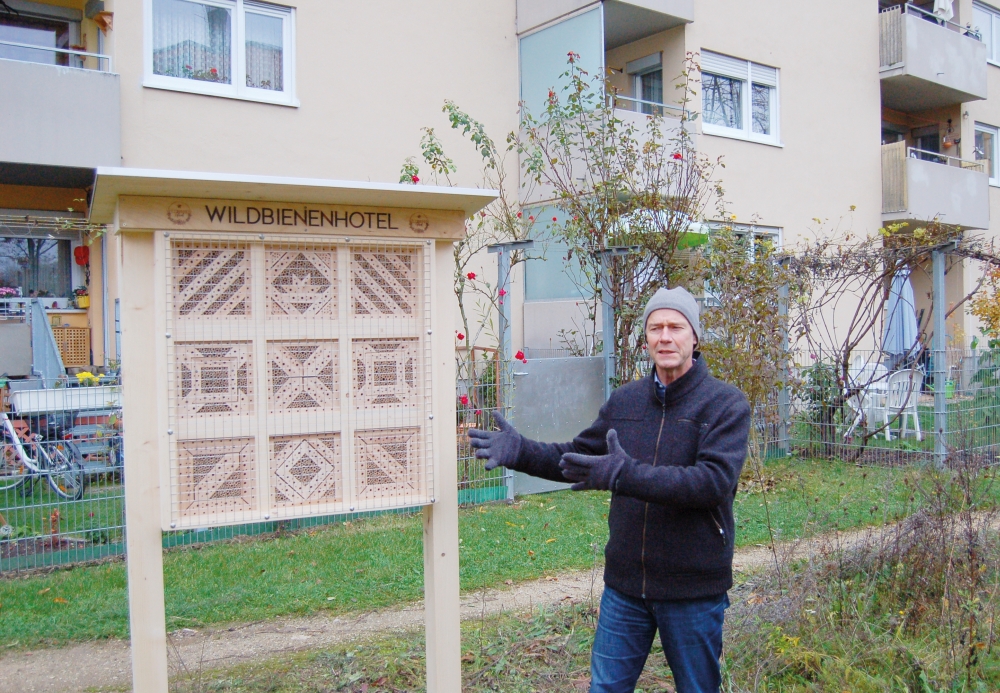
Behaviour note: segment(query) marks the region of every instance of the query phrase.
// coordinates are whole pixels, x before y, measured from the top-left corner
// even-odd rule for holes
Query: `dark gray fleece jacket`
[[[613,427],[625,452],[633,459],[622,468],[612,495],[604,577],[606,585],[629,596],[653,600],[687,599],[719,595],[731,588],[734,530],[733,501],[747,452],[750,416],[747,400],[738,389],[712,377],[698,351],[692,368],[658,394],[653,374],[618,388],[601,408],[598,419],[570,443],[548,444],[524,439],[516,469],[538,477],[565,482],[558,462],[565,451],[599,456],[607,453],[606,432]]]

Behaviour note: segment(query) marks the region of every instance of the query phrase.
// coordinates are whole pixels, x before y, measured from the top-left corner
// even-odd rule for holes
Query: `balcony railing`
[[[40,46],[4,40],[0,40],[0,46],[36,51],[47,54],[66,55],[70,67],[85,69],[93,69],[104,72],[112,72],[111,57],[107,55],[77,50]],[[98,67],[92,68],[87,66],[87,59],[94,59]],[[41,62],[33,60],[26,60],[26,62]]]
[[[907,146],[903,141],[882,145],[882,204],[883,222],[910,220],[928,221],[935,218],[944,223],[964,228],[987,228],[989,223],[989,188],[983,162],[963,160],[959,158]]]
[[[926,10],[909,3],[905,3],[881,10],[880,15],[880,66],[884,68],[903,63],[903,16],[907,14],[919,17],[962,35],[981,41],[982,37],[979,31],[968,26],[964,27],[954,22],[944,20]]]
[[[681,107],[650,101],[614,95],[614,107],[621,110],[649,115],[655,115],[660,117],[679,118],[683,115],[684,111]]]

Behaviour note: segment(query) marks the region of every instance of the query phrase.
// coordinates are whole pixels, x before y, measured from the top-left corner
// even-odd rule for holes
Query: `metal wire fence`
[[[124,494],[119,382],[116,377],[97,374],[91,378],[88,370],[80,378],[72,376],[43,383],[39,380],[13,381],[3,387],[0,410],[0,574],[97,559],[122,553],[124,538]]]
[[[14,575],[24,571],[98,560],[125,553],[123,462],[123,429],[120,404],[120,381],[115,377],[98,374],[94,379],[70,377],[44,382],[39,379],[10,381],[0,388],[0,421],[2,460],[0,471],[0,575]],[[468,505],[510,498],[511,483],[501,470],[485,471],[483,461],[475,458],[466,434],[469,428],[492,426],[492,411],[509,414],[509,366],[504,365],[494,349],[477,349],[471,352],[456,352],[457,443],[459,504]],[[378,514],[417,512],[412,509],[337,514],[209,528],[196,527],[163,533],[163,547],[170,548],[347,522]]]
[[[804,458],[839,458],[861,464],[892,465],[935,463],[972,457],[989,464],[1000,460],[1000,349],[950,349],[944,354],[946,382],[942,398],[935,398],[933,353],[925,351],[909,359],[875,352],[853,352],[846,363],[836,355],[823,353],[807,354],[797,369],[798,380],[790,399],[788,421],[790,451]]]
[[[52,382],[12,381],[0,391],[0,430],[2,434],[2,467],[0,471],[0,575],[101,559],[125,553],[122,433],[128,425],[120,417],[120,383],[115,377],[98,374],[94,379],[71,377]],[[836,458],[867,465],[928,464],[942,459],[935,451],[935,404],[931,355],[901,361],[876,352],[853,352],[846,367],[834,354],[807,354],[796,367],[792,385],[755,412],[753,440],[763,460],[792,454],[802,458]],[[456,433],[459,503],[469,505],[511,498],[512,482],[503,470],[486,471],[468,444],[467,431],[473,427],[491,427],[493,411],[511,414],[512,364],[503,362],[495,350],[456,351]],[[970,459],[987,464],[1000,463],[1000,349],[949,350],[946,355],[947,385],[938,421],[947,425],[943,438],[948,460]],[[193,528],[163,533],[163,546],[168,548],[354,521],[380,512],[411,513],[415,510],[385,510],[252,523],[218,528]]]

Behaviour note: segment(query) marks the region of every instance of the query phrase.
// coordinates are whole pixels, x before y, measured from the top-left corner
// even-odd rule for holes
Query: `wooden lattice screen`
[[[54,338],[62,359],[64,367],[79,367],[91,364],[90,348],[91,332],[89,327],[52,327]]]
[[[431,502],[431,390],[429,360],[431,255],[425,242],[242,236],[162,233],[160,241],[166,267],[164,321],[167,338],[167,444],[170,462],[169,509],[170,527],[205,526],[330,513],[422,505]]]

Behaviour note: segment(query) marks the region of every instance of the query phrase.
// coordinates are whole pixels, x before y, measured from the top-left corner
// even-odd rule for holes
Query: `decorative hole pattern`
[[[246,247],[188,241],[174,242],[173,263],[173,302],[177,316],[182,319],[205,317],[212,318],[251,317],[251,305],[250,288],[251,284],[250,253]]]
[[[271,454],[271,479],[276,502],[282,506],[324,502],[337,502],[342,500],[342,474],[340,437],[338,433],[301,437],[274,437],[270,438]]]
[[[268,342],[268,362],[269,407],[271,412],[308,409],[339,409],[339,353],[337,341]]]
[[[351,248],[352,311],[356,315],[412,317],[416,312],[418,292],[417,250],[408,248],[381,249]]]
[[[169,361],[166,399],[171,483],[168,490],[171,528],[199,527],[372,509],[406,507],[429,502],[433,482],[429,343],[431,259],[425,244],[367,239],[344,245],[344,240],[312,236],[237,234],[219,235],[173,231],[159,235],[167,264],[161,279],[165,345]]]
[[[424,469],[422,464],[419,428],[355,431],[355,444],[356,494],[359,499],[385,499],[402,496],[411,496],[419,493],[423,484]]]
[[[352,341],[352,356],[354,372],[354,403],[357,408],[372,409],[416,403],[417,389],[418,352],[416,339],[366,339]]]
[[[255,504],[255,466],[254,441],[250,438],[183,441],[178,444],[179,498],[181,515],[211,514],[218,515],[252,510]]]
[[[183,343],[176,344],[176,372],[174,380],[176,389],[177,415],[182,416],[249,414],[253,412],[253,387],[252,344],[248,342],[203,342]]]
[[[267,279],[266,290],[268,317],[336,317],[336,250],[282,249],[268,248],[266,255]]]

